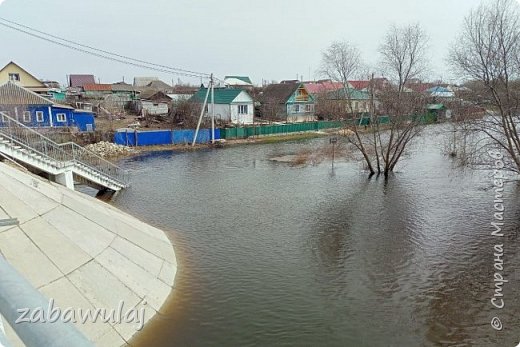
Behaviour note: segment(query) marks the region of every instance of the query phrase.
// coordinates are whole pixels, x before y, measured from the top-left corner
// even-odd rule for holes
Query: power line
[[[175,68],[164,65],[157,64],[133,58],[85,45],[50,34],[32,28],[0,17],[0,21],[7,22],[47,36],[47,37],[39,35],[5,23],[0,22],[0,25],[42,40],[67,48],[104,59],[113,61],[133,66],[160,72],[190,77],[205,78],[209,78],[210,74]],[[54,40],[57,39],[69,43],[68,44]],[[77,47],[71,45],[73,45],[79,46]],[[107,56],[112,55],[113,57]]]

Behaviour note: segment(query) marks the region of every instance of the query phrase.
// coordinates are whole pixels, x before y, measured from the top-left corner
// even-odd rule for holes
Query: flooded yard
[[[490,302],[494,292],[493,247],[498,240],[492,233],[494,189],[490,173],[460,170],[441,152],[444,140],[441,127],[433,126],[420,138],[389,180],[374,178],[369,180],[360,163],[337,159],[333,171],[328,159],[316,165],[295,166],[269,159],[296,154],[301,148],[322,146],[328,143],[328,138],[274,144],[248,145],[186,153],[155,152],[124,160],[121,164],[131,171],[132,187],[115,196],[114,205],[169,232],[176,248],[179,270],[168,313],[153,320],[135,342],[140,346],[429,346],[448,345],[471,346],[515,346],[520,340],[520,292],[518,267],[520,251],[517,239],[520,223],[520,191],[514,183],[507,185],[504,233],[504,273],[510,282],[504,285],[505,308],[498,310]],[[505,327],[497,332],[489,323],[497,314]]]

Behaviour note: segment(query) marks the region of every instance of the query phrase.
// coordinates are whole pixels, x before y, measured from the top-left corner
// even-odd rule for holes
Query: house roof
[[[146,85],[147,88],[151,88],[151,89],[163,91],[166,90],[171,90],[174,88],[161,80],[155,80]]]
[[[94,84],[96,83],[94,75],[77,74],[73,74],[69,76],[69,87],[82,87],[86,84]]]
[[[340,82],[335,82],[328,80],[328,81],[306,82],[304,84],[305,87],[310,94],[317,94],[326,92],[331,91],[338,90],[343,88],[343,84]]]
[[[225,82],[226,83],[232,85],[252,85],[252,82],[250,78],[246,76],[227,76],[224,78]]]
[[[262,95],[262,99],[264,102],[269,101],[275,100],[279,103],[285,103],[294,93],[302,84],[298,82],[285,82],[287,83],[274,84],[268,85],[264,90]]]
[[[445,108],[446,107],[442,104],[429,104],[427,107],[428,110],[440,110]]]
[[[135,91],[135,88],[131,85],[124,82],[119,82],[111,85],[112,91],[120,92],[124,92],[127,91],[131,92]]]
[[[366,89],[369,87],[370,83],[370,81],[366,80],[358,80],[354,81],[349,81],[349,82],[355,89],[360,90]]]
[[[134,87],[145,87],[152,82],[157,80],[160,78],[156,77],[135,77],[134,80]]]
[[[110,84],[95,84],[88,83],[90,84],[85,84],[83,85],[83,89],[86,91],[112,91],[112,85]]]
[[[167,101],[173,99],[161,91],[159,91],[151,89],[147,89],[140,93],[139,98],[142,100],[155,100],[153,101],[159,100],[163,100]]]
[[[348,94],[350,99],[353,100],[369,100],[370,98],[370,94],[366,91],[359,90],[355,89],[348,89]],[[328,93],[329,98],[333,100],[340,100],[347,99],[346,97],[346,93],[345,89],[339,89],[341,90],[332,91]]]
[[[239,94],[244,91],[239,89],[225,88],[214,88],[214,104],[231,104],[236,98]],[[201,88],[192,96],[191,101],[203,103],[207,92],[207,88]],[[211,93],[208,97],[208,104],[211,99]]]
[[[0,104],[5,105],[54,105],[51,101],[37,94],[10,81],[0,86]]]
[[[17,67],[20,70],[24,72],[36,81],[38,82],[38,85],[32,86],[30,87],[45,87],[45,84],[40,80],[32,74],[25,69],[23,68],[19,65],[12,61],[7,64],[1,69],[0,68],[0,72],[7,68],[8,66],[13,65]]]
[[[370,80],[358,80],[348,81],[351,85],[354,88],[360,90],[368,89],[370,86],[370,82],[373,81],[374,88],[380,90],[385,88],[389,83],[389,82],[386,78],[382,77],[377,77]]]

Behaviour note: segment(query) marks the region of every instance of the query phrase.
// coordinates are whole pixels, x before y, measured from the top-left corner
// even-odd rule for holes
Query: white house
[[[223,88],[214,88],[215,119],[225,122],[236,124],[252,124],[254,117],[254,103],[253,99],[247,91],[239,89]],[[207,88],[202,88],[190,99],[194,102],[199,103],[203,103],[207,93]],[[211,117],[212,113],[211,96],[211,91],[208,97],[208,105],[206,109],[206,116]]]

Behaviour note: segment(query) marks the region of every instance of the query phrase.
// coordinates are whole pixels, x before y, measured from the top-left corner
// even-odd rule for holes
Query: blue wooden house
[[[49,100],[35,93],[12,82],[8,82],[0,86],[0,126],[7,126],[10,117],[15,119],[27,126],[36,128],[71,127],[76,127],[81,131],[91,131],[95,130],[95,122],[93,113],[85,110],[76,110],[72,107],[65,105],[56,104]]]

